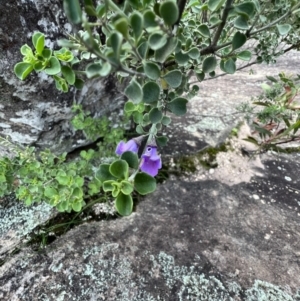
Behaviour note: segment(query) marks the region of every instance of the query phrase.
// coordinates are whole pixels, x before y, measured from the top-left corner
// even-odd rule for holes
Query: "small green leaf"
[[[280,35],[285,35],[289,33],[289,32],[292,28],[293,27],[289,24],[276,24],[276,26]]]
[[[52,50],[48,49],[44,49],[42,52],[42,54],[43,58],[47,60],[50,59],[50,58],[52,54]]]
[[[115,202],[115,207],[118,213],[123,216],[127,216],[131,214],[132,213],[133,205],[133,201],[131,196],[130,195],[126,195],[122,193],[120,193],[116,199]]]
[[[130,151],[126,151],[121,155],[121,159],[127,162],[127,163],[130,168],[137,169],[139,164],[138,157],[136,153]]]
[[[35,49],[37,49],[37,47],[38,39],[43,36],[44,36],[44,34],[40,32],[34,32],[34,34],[32,36],[32,42]]]
[[[122,181],[121,184],[121,192],[126,195],[130,195],[133,191],[134,189],[133,185],[130,182],[126,181]]]
[[[210,32],[208,26],[205,24],[201,24],[198,28],[199,31],[202,36],[206,38],[210,38]]]
[[[19,79],[24,80],[33,70],[34,69],[32,64],[21,62],[19,63],[17,63],[14,67],[14,71],[16,75]]]
[[[144,96],[143,101],[146,103],[151,103],[155,102],[159,100],[160,93],[160,89],[159,85],[155,82],[149,81],[143,87],[143,94]]]
[[[132,101],[127,101],[125,104],[124,109],[126,113],[132,113],[132,112],[136,111],[136,107],[133,103]]]
[[[75,82],[75,74],[73,70],[68,66],[64,65],[66,66],[62,66],[61,71],[64,77],[69,84],[73,85]]]
[[[182,53],[184,52],[180,51],[175,54],[175,58],[176,62],[180,65],[184,65],[187,64],[190,58],[190,56],[186,53]]]
[[[157,26],[157,22],[155,20],[155,15],[153,11],[152,10],[149,10],[145,11],[143,15],[144,21],[144,27],[146,28],[151,27],[155,27]]]
[[[78,78],[76,78],[74,85],[76,88],[76,89],[81,90],[82,89],[84,85],[84,81],[82,79]]]
[[[88,78],[90,78],[98,76],[104,77],[108,75],[109,74],[111,70],[111,66],[110,63],[106,62],[102,63],[104,64],[98,63],[92,63],[88,64],[85,71]]]
[[[125,38],[127,39],[129,37],[128,32],[128,23],[127,19],[123,17],[124,18],[119,18],[114,24],[116,30],[120,32],[124,37]]]
[[[81,23],[82,17],[82,13],[81,8],[79,2],[79,0],[63,0],[63,7],[66,15],[69,21],[74,24],[78,24]]]
[[[113,32],[110,37],[111,46],[113,50],[115,58],[119,61],[121,50],[123,38],[121,34],[117,32]]]
[[[138,193],[142,194],[140,195],[145,195],[155,191],[156,187],[156,183],[155,178],[154,178],[146,173],[142,172],[140,172],[135,176],[134,183],[134,187]]]
[[[45,36],[43,34],[37,39],[35,47],[36,48],[36,52],[40,55],[42,55],[42,53],[44,49]]]
[[[159,136],[161,137],[157,137],[156,140],[157,143],[159,147],[163,147],[167,145],[168,139],[166,136]]]
[[[140,37],[142,33],[144,20],[143,21],[143,16],[137,11],[136,11],[132,13],[130,17],[130,24],[133,30],[134,36],[136,40]]]
[[[162,17],[165,23],[165,24],[170,26],[174,24],[175,24],[178,19],[179,15],[179,11],[176,3],[174,2],[176,1],[168,1],[168,0],[161,3],[159,9],[160,16]]]
[[[80,212],[82,208],[82,202],[80,201],[76,201],[72,203],[72,209],[76,212]]]
[[[58,74],[61,70],[61,66],[57,58],[53,56],[52,56],[49,61],[49,63],[48,67],[44,69],[44,72],[49,75],[54,75]]]
[[[233,51],[241,47],[246,43],[247,39],[246,35],[237,31],[234,36],[232,42],[232,49]]]
[[[169,38],[166,44],[161,48],[155,51],[155,60],[160,63],[164,63],[165,61],[168,57],[175,49],[178,41],[177,38],[173,37]]]
[[[244,30],[248,30],[249,26],[247,20],[244,16],[241,16],[237,17],[234,23],[234,25],[237,29]]]
[[[198,48],[194,47],[192,48],[188,51],[189,58],[190,57],[192,59],[198,59],[200,56],[200,52]]]
[[[167,126],[168,125],[171,123],[171,118],[168,116],[163,116],[162,120],[162,124]]]
[[[172,88],[176,88],[179,87],[182,81],[182,75],[181,71],[177,70],[173,70],[164,75],[164,77],[163,77],[166,81]]]
[[[33,56],[33,52],[31,48],[31,47],[26,44],[24,44],[20,49],[21,54],[25,56]]]
[[[160,33],[155,33],[157,32],[153,33],[149,36],[148,44],[149,42],[149,47],[154,50],[157,50],[163,47],[167,42],[167,36]]]
[[[213,12],[221,8],[222,6],[225,2],[225,0],[208,0],[208,3],[207,4],[210,11]]]
[[[110,180],[115,180],[116,178],[111,174],[109,170],[110,166],[110,164],[101,164],[99,167],[98,172],[97,170],[96,175],[95,177],[101,182],[107,181]]]
[[[157,108],[152,108],[150,112],[149,113],[149,117],[152,124],[159,123],[162,119],[163,115],[161,111]]]
[[[106,180],[108,181],[104,181],[103,184],[103,191],[105,192],[112,191],[114,190],[117,185],[118,187],[118,182],[117,182],[113,180]]]
[[[129,167],[126,161],[124,160],[116,160],[111,164],[109,168],[109,172],[114,176],[119,179],[127,179],[128,175],[128,169]]]
[[[143,65],[144,71],[147,77],[153,80],[155,80],[159,78],[160,76],[160,69],[158,65],[152,62],[144,62]]]
[[[230,74],[234,74],[236,70],[236,65],[233,59],[231,58],[229,59],[226,61],[225,61],[224,65],[224,69],[226,73]]]
[[[54,51],[54,56],[58,58],[61,61],[67,62],[71,62],[74,58],[73,53],[69,50],[66,48],[64,47],[57,51]]]
[[[131,100],[132,100],[134,104],[136,104],[140,103],[143,99],[143,91],[139,83],[134,79],[133,78],[127,87],[126,86],[125,92],[124,92],[127,97]]]
[[[172,101],[168,103],[167,107],[169,108],[171,112],[178,116],[181,116],[185,114],[187,110],[186,103],[187,105],[188,100],[184,98],[179,97],[172,100]]]
[[[58,193],[56,189],[50,186],[46,186],[44,190],[44,196],[48,198],[52,198],[53,196],[58,195]]]
[[[217,61],[215,57],[214,56],[210,56],[205,58],[202,64],[202,68],[204,73],[209,73],[215,70],[215,69],[217,65]]]
[[[148,51],[148,42],[146,42],[148,41],[144,42],[139,45],[137,50],[140,56],[144,59],[146,58]]]
[[[234,9],[236,13],[237,13],[241,16],[242,16],[247,20],[254,16],[255,10],[255,6],[253,2],[247,1],[249,2],[244,2],[237,5],[236,5]]]
[[[252,57],[252,53],[250,51],[246,50],[242,51],[238,53],[237,54],[237,58],[238,58],[244,61],[250,61]]]

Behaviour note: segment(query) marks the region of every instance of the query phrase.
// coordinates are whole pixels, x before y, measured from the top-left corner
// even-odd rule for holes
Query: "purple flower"
[[[120,141],[118,145],[117,144],[116,153],[117,155],[121,155],[125,152],[127,151],[131,151],[135,153],[139,152],[138,151],[139,146],[134,139],[132,139],[125,143],[124,141]]]
[[[141,157],[142,159],[141,163],[140,168],[143,172],[147,173],[153,177],[157,175],[158,171],[162,166],[162,163],[161,158],[157,153],[157,147],[148,145],[144,153]]]

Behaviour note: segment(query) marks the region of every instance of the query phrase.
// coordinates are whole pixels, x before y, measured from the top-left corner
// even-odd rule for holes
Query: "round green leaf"
[[[147,77],[153,80],[155,80],[159,78],[160,76],[160,69],[158,65],[152,62],[144,62],[143,65],[144,71]]]
[[[184,52],[180,51],[175,54],[175,58],[176,62],[180,65],[184,65],[187,64],[190,58],[188,54],[186,53],[182,53]]]
[[[114,176],[119,179],[127,179],[128,175],[128,163],[124,160],[116,160],[111,164],[109,168],[109,172]]]
[[[168,116],[163,116],[162,120],[162,124],[165,125],[169,125],[171,122],[171,118]]]
[[[144,99],[143,99],[145,103],[150,103],[155,102],[159,100],[160,93],[160,89],[159,85],[155,82],[149,81],[151,82],[147,82],[143,87],[143,91]]]
[[[101,63],[92,63],[88,64],[85,71],[87,76],[87,78],[91,78],[97,76],[99,76],[100,70],[101,72],[102,67]]]
[[[139,164],[139,162],[138,157],[136,153],[130,151],[126,151],[121,155],[121,159],[127,162],[127,163],[130,168],[137,169]]]
[[[166,136],[161,136],[156,138],[156,143],[157,141],[158,146],[163,147],[167,145],[168,139]]]
[[[120,193],[116,199],[115,202],[115,207],[118,213],[123,216],[127,216],[131,214],[132,213],[133,203],[132,197],[130,195],[126,195],[122,193]]]
[[[45,73],[49,75],[53,75],[58,74],[61,70],[61,66],[57,58],[53,56],[52,56],[49,61],[49,65],[48,67],[44,69]]]
[[[187,105],[188,100],[184,98],[179,97],[172,100],[172,101],[168,103],[168,107],[172,113],[173,113],[178,116],[181,116],[185,114],[187,110],[186,103]]]
[[[213,56],[208,56],[210,57],[206,57],[203,62],[202,67],[204,73],[209,73],[215,70],[215,69],[217,65],[217,61],[215,57]]]
[[[138,39],[142,33],[144,20],[143,21],[143,16],[138,12],[136,11],[132,13],[130,17],[130,24],[132,28],[135,38]]]
[[[289,24],[276,24],[276,26],[280,35],[285,35],[289,33],[289,32],[292,28],[293,27]]]
[[[110,164],[101,164],[99,167],[98,172],[97,170],[96,175],[95,177],[101,182],[107,181],[109,180],[113,180],[117,178],[115,177],[111,174],[109,170],[110,166]]]
[[[114,24],[116,30],[120,32],[125,38],[128,38],[128,24],[127,19],[123,17],[124,18],[119,18]]]
[[[80,212],[82,208],[82,202],[80,201],[76,201],[72,203],[72,209],[76,212]]]
[[[155,15],[153,11],[152,10],[149,10],[145,11],[143,15],[144,19],[144,26],[145,28],[152,27],[156,27],[157,25],[156,21],[155,20]]]
[[[126,195],[130,195],[133,191],[134,190],[133,186],[130,182],[126,181],[122,181],[121,184],[121,192]]]
[[[173,70],[169,72],[163,77],[166,81],[172,88],[176,88],[179,87],[182,81],[182,75],[181,71],[177,70]]]
[[[210,38],[210,32],[208,26],[205,24],[201,24],[198,28],[199,31],[202,36],[206,38]]]
[[[243,51],[242,51],[237,54],[237,58],[238,58],[245,61],[250,61],[252,56],[252,53],[250,51],[246,50],[245,50]]]
[[[249,19],[252,17],[255,11],[255,6],[253,2],[248,1],[248,2],[241,3],[235,6],[235,12],[244,17],[248,20]]]
[[[157,50],[163,47],[167,42],[167,36],[159,33],[152,33],[149,37],[148,44],[149,42],[149,47],[154,50]]]
[[[246,35],[238,31],[237,31],[234,36],[232,42],[232,50],[235,50],[241,47],[246,43],[247,39]]]
[[[68,66],[62,66],[61,71],[63,75],[67,82],[71,85],[75,83],[75,74],[73,70]]]
[[[208,3],[207,4],[210,11],[213,12],[219,9],[225,2],[225,0],[208,0]]]
[[[247,20],[244,16],[241,16],[237,17],[234,23],[234,25],[237,29],[244,30],[248,30],[249,26]]]
[[[175,49],[178,41],[177,38],[173,37],[169,38],[166,44],[161,48],[155,51],[155,60],[160,63],[164,63],[165,61],[168,57]]]
[[[231,58],[229,59],[226,61],[225,61],[224,65],[224,69],[226,73],[230,74],[234,74],[236,70],[236,65],[233,59]]]
[[[136,106],[132,103],[134,102],[128,101],[125,103],[124,109],[126,113],[131,113],[135,111],[136,111]]]
[[[84,85],[84,81],[82,79],[78,78],[76,78],[74,85],[76,88],[76,89],[81,90],[82,89]]]
[[[200,52],[198,48],[194,47],[192,48],[188,51],[189,58],[190,57],[192,59],[198,59],[200,55]]]
[[[43,33],[39,32],[34,32],[34,34],[32,36],[32,42],[35,49],[37,49],[37,46],[39,38],[43,37],[44,35]]]
[[[179,15],[179,11],[176,3],[174,2],[176,1],[168,1],[168,0],[161,3],[159,9],[160,16],[162,17],[165,23],[165,24],[170,26],[174,24],[178,19]]]
[[[21,62],[19,63],[17,63],[14,67],[14,71],[16,75],[19,79],[24,80],[30,73],[33,69],[34,69],[32,64]]]
[[[152,124],[159,123],[162,119],[163,115],[161,111],[157,108],[153,108],[149,113],[149,117]]]
[[[146,173],[142,172],[141,172],[137,174],[134,180],[134,187],[139,194],[144,195],[148,194],[156,190],[156,182],[154,178]]]
[[[44,49],[42,52],[42,54],[43,58],[47,60],[51,57],[52,53],[52,50],[48,49]]]
[[[143,99],[143,91],[139,83],[134,79],[133,78],[127,87],[126,87],[125,91],[125,95],[136,104],[140,103]]]
[[[81,23],[82,15],[81,9],[80,7],[79,0],[64,0],[63,3],[63,7],[67,17],[70,22],[74,24],[78,24]]]

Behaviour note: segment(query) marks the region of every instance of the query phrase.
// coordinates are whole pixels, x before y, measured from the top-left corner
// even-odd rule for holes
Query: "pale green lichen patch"
[[[39,225],[45,223],[49,219],[50,219],[54,212],[52,207],[45,203],[41,203],[30,207],[26,207],[13,196],[7,196],[4,201],[0,202],[0,238],[1,242],[0,251],[0,255],[8,251],[9,251],[28,235],[35,228]]]

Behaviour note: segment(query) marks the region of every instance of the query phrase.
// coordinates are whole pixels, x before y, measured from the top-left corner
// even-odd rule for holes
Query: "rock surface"
[[[74,103],[82,104],[83,108],[91,112],[92,116],[114,116],[113,120],[117,123],[119,111],[125,98],[118,91],[116,80],[111,77],[102,80],[100,79],[87,82],[80,92],[73,89],[67,93],[61,93],[55,87],[53,80],[45,75],[32,73],[25,81],[20,81],[13,72],[14,65],[23,59],[19,49],[24,43],[32,46],[31,37],[35,31],[43,32],[46,37],[46,46],[56,49],[56,41],[63,37],[61,28],[67,33],[71,33],[71,26],[67,22],[62,9],[61,1],[57,0],[45,1],[34,0],[30,1],[17,0],[15,1],[1,1],[0,6],[0,128],[0,136],[9,136],[13,142],[35,146],[39,149],[49,148],[56,153],[68,152],[76,148],[90,143],[81,135],[76,134],[70,123],[72,116],[71,108]],[[1,148],[0,155],[6,154],[6,150]]]
[[[114,300],[147,300],[151,301],[162,300],[248,300],[299,300],[300,296],[295,294],[300,286],[300,270],[299,261],[300,249],[299,230],[300,212],[299,191],[300,183],[298,172],[300,166],[299,155],[280,156],[268,154],[262,158],[264,169],[256,170],[257,175],[252,177],[250,181],[232,185],[228,185],[216,180],[206,171],[200,168],[197,172],[189,176],[170,179],[160,186],[156,192],[138,204],[136,212],[129,217],[115,220],[96,222],[82,225],[72,230],[49,246],[44,251],[36,253],[29,249],[23,250],[0,268],[0,300]]]

